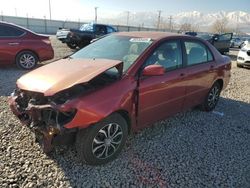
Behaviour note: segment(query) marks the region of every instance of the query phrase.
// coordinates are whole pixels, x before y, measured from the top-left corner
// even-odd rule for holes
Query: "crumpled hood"
[[[60,91],[71,87],[77,84],[85,83],[109,69],[117,66],[123,62],[117,60],[97,59],[63,59],[58,61],[54,62],[36,69],[26,74],[17,80],[17,84],[18,88],[25,90],[43,93],[46,96],[51,96]]]

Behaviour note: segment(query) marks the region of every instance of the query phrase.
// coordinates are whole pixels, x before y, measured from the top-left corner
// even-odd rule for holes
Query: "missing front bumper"
[[[76,110],[74,110],[63,112],[61,106],[51,104],[39,105],[27,104],[26,108],[20,109],[20,106],[17,101],[18,96],[11,96],[8,101],[12,112],[16,115],[23,125],[25,125],[30,128],[31,131],[34,132],[36,139],[45,153],[49,153],[53,150],[54,146],[63,144],[64,145],[70,144],[74,141],[76,129],[68,129],[64,128],[64,125],[71,121],[74,117],[76,113]]]

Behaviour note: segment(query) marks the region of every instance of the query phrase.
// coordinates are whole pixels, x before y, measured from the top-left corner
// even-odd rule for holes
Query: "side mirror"
[[[143,70],[142,75],[145,76],[159,76],[164,74],[165,72],[165,68],[163,66],[159,65],[148,65],[150,66],[146,66]]]

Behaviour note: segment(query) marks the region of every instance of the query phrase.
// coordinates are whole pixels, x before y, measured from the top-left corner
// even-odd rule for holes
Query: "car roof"
[[[116,35],[123,36],[143,38],[150,38],[154,40],[159,40],[163,38],[169,37],[180,36],[188,36],[186,35],[180,34],[167,32],[147,31],[136,31],[134,32],[119,32],[114,34]]]

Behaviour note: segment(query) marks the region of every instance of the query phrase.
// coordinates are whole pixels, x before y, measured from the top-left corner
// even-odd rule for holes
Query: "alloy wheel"
[[[214,107],[217,103],[219,99],[220,91],[220,89],[216,86],[214,87],[213,87],[208,96],[208,105],[210,108]]]
[[[22,54],[19,61],[20,66],[21,66],[26,69],[29,69],[33,67],[36,63],[36,59],[32,54],[24,53],[26,54]]]
[[[95,137],[92,144],[92,152],[95,157],[99,159],[105,159],[111,156],[116,152],[119,147],[121,143],[123,138],[123,134],[122,129],[120,125],[116,123],[110,123],[106,125],[101,129],[99,131]]]

